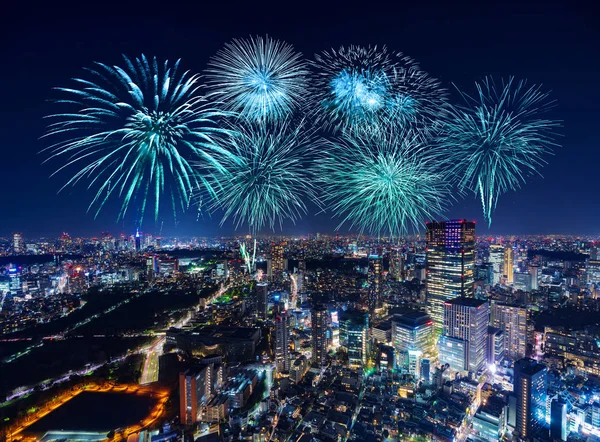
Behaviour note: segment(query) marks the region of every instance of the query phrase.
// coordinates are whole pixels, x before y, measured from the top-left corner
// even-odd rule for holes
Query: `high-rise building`
[[[565,401],[560,398],[556,398],[552,400],[550,410],[550,440],[559,442],[563,441],[567,441],[567,405]]]
[[[259,318],[266,319],[268,314],[268,283],[257,283],[255,288],[256,292],[256,305],[257,315]]]
[[[527,348],[527,308],[519,306],[504,304],[492,300],[491,309],[490,325],[504,331],[504,337],[505,357],[514,361],[525,357]]]
[[[514,371],[513,391],[516,398],[516,430],[521,438],[525,439],[532,438],[535,433],[544,425],[546,419],[547,371],[546,366],[538,363],[534,360],[525,358],[515,362]]]
[[[279,371],[290,371],[289,341],[290,339],[290,318],[286,311],[276,316],[275,325],[275,331],[276,335],[275,344],[275,359],[278,372]]]
[[[185,425],[192,425],[198,420],[198,414],[201,410],[201,404],[202,400],[210,395],[212,382],[212,366],[209,365],[198,368],[190,369],[179,374],[180,418],[181,422]]]
[[[12,244],[13,253],[14,255],[18,255],[23,253],[24,246],[22,233],[13,233]]]
[[[372,311],[382,307],[382,268],[383,270],[382,256],[373,254],[369,256],[368,278],[369,286],[369,310]]]
[[[273,279],[277,279],[282,277],[284,269],[284,243],[273,243],[271,247],[271,261],[272,269],[271,267],[272,275]]]
[[[369,349],[368,330],[368,314],[360,311],[347,311],[340,314],[340,337],[341,345],[347,349],[348,355],[348,361],[350,366],[365,366],[367,362]]]
[[[530,265],[528,270],[531,275],[531,290],[533,291],[538,290],[539,286],[539,281],[541,274],[541,268],[538,266],[534,265]]]
[[[502,245],[498,244],[491,244],[489,250],[489,256],[488,260],[491,265],[492,263],[493,270],[492,285],[500,284],[503,272],[504,256],[504,249]]]
[[[141,250],[142,239],[139,230],[137,230],[135,236],[135,251],[138,252]]]
[[[465,369],[472,373],[476,373],[484,367],[487,360],[487,336],[489,309],[489,305],[487,301],[470,298],[461,297],[450,300],[444,304],[444,321],[443,336],[449,338],[458,339],[465,342]],[[440,362],[446,363],[442,358],[440,353]],[[439,352],[442,353],[441,347]]]
[[[429,358],[433,357],[434,345],[433,320],[424,312],[411,312],[400,315],[395,315],[392,320],[392,340],[396,355],[396,359],[399,365],[410,373],[418,376],[420,372],[419,367],[423,358]]]
[[[504,274],[506,277],[506,284],[513,284],[514,280],[513,274],[514,270],[513,268],[514,262],[514,251],[511,245],[506,245],[504,252]]]
[[[327,316],[328,316],[327,308],[322,305],[315,305],[311,311],[312,339],[312,362],[319,366],[323,366],[326,364],[327,350],[327,341],[326,336],[328,320]]]
[[[504,356],[505,348],[504,339],[504,335],[503,331],[499,328],[493,327],[488,327],[487,355],[487,361],[488,365],[494,365],[498,364],[503,360]]]
[[[457,297],[465,297],[472,298],[474,293],[474,275],[475,223],[464,220],[453,220],[451,221],[431,222],[427,223],[426,239],[427,243],[426,274],[428,305],[429,313],[438,332],[442,329],[444,320],[444,303]]]

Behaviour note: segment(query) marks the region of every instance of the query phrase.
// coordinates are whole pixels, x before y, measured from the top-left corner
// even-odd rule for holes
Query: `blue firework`
[[[206,71],[207,83],[216,99],[223,103],[225,109],[239,113],[244,118],[254,121],[261,121],[285,119],[301,105],[305,91],[309,72],[301,54],[295,52],[291,45],[266,37],[257,37],[248,39],[234,40],[217,53],[210,61]]]
[[[224,153],[215,142],[215,137],[226,132],[216,126],[216,119],[226,114],[209,106],[201,94],[199,77],[188,72],[179,72],[179,61],[171,65],[166,61],[160,65],[156,58],[148,59],[144,55],[135,59],[124,58],[123,67],[97,63],[94,69],[88,69],[85,77],[74,79],[74,87],[56,89],[65,96],[55,101],[66,109],[47,117],[50,121],[45,138],[54,141],[45,151],[50,152],[50,159],[62,158],[63,164],[55,173],[68,169],[77,170],[62,188],[85,181],[94,192],[89,208],[96,206],[96,216],[111,196],[118,196],[122,202],[118,218],[123,218],[132,204],[136,203],[141,221],[147,205],[154,205],[154,214],[157,218],[161,201],[165,196],[174,212],[187,209],[191,196],[203,183],[190,164],[192,160],[219,167],[214,155]]]

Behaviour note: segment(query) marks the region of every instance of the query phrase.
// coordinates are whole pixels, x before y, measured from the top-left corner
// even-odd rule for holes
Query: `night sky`
[[[500,198],[490,231],[484,224],[478,199],[472,196],[457,201],[446,215],[476,220],[478,234],[518,234],[551,233],[600,234],[600,141],[598,136],[600,120],[600,18],[592,5],[587,8],[570,2],[506,6],[508,2],[475,2],[471,5],[456,2],[391,2],[378,6],[373,2],[362,2],[354,9],[351,1],[329,6],[291,1],[270,4],[251,1],[239,4],[226,1],[199,2],[193,8],[182,2],[136,2],[134,7],[126,3],[84,2],[75,3],[47,2],[38,8],[35,4],[4,6],[0,14],[0,41],[2,45],[0,144],[2,151],[0,162],[0,237],[17,230],[31,236],[56,235],[65,230],[73,235],[96,235],[101,231],[130,232],[136,228],[132,219],[116,225],[119,201],[114,198],[96,220],[86,212],[91,197],[82,186],[56,193],[70,175],[65,173],[49,178],[59,163],[41,164],[46,157],[38,152],[45,146],[38,138],[44,133],[43,116],[52,112],[52,87],[69,85],[71,79],[95,61],[118,64],[122,54],[156,56],[173,60],[181,58],[183,68],[198,72],[204,69],[208,59],[230,39],[266,34],[291,43],[309,59],[315,52],[344,45],[386,45],[392,50],[401,51],[420,62],[422,68],[451,88],[451,83],[471,91],[473,82],[485,76],[526,78],[532,83],[542,83],[558,104],[549,116],[563,121],[559,147],[540,176],[533,177],[517,192],[509,192]],[[179,236],[229,234],[234,231],[230,223],[219,229],[218,217],[197,219],[194,211],[175,221],[167,216],[163,222],[144,224],[145,232]],[[286,224],[284,233],[332,232],[337,224],[328,214],[310,214],[296,225]]]

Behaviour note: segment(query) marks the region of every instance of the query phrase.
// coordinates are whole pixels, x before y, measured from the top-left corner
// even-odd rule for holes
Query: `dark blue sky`
[[[534,177],[517,192],[506,193],[499,201],[491,230],[484,226],[478,200],[471,196],[456,202],[447,215],[477,220],[479,234],[562,233],[600,234],[600,197],[598,179],[600,152],[598,126],[600,119],[600,18],[594,7],[577,6],[574,2],[546,2],[510,5],[506,2],[426,2],[391,2],[378,5],[374,2],[362,2],[354,8],[351,1],[325,6],[314,3],[283,1],[279,3],[212,1],[197,1],[197,6],[165,1],[122,3],[82,2],[74,3],[46,2],[42,5],[4,6],[0,20],[0,40],[3,46],[0,94],[0,186],[2,194],[0,209],[0,237],[19,230],[28,235],[51,235],[67,230],[73,235],[94,235],[103,230],[115,233],[134,230],[133,221],[117,224],[118,200],[106,208],[95,221],[86,211],[91,196],[81,187],[57,193],[69,174],[49,178],[57,163],[43,164],[42,143],[38,139],[44,132],[43,116],[51,112],[51,87],[69,84],[69,79],[94,62],[119,63],[122,52],[133,57],[143,53],[171,59],[182,58],[182,67],[201,72],[210,56],[231,38],[265,33],[288,42],[310,58],[314,52],[342,45],[385,45],[417,59],[423,68],[450,88],[451,81],[465,89],[484,76],[528,78],[531,83],[542,83],[558,103],[550,116],[563,121],[561,145],[542,172],[544,177]],[[177,225],[168,217],[162,224],[163,235],[207,235],[232,233],[231,224],[219,229],[217,219],[204,218],[197,221],[194,213],[182,217]],[[296,226],[286,225],[284,233],[331,232],[338,223],[326,214],[308,216]],[[145,230],[158,233],[158,227],[146,225]]]

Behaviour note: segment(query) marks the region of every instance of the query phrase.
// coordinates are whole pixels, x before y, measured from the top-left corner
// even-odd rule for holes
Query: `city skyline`
[[[44,11],[59,23],[68,23],[33,50],[31,45],[47,30],[36,14],[30,15],[27,23],[20,22],[19,9],[12,9],[16,19],[4,29],[15,42],[8,54],[14,61],[14,70],[6,73],[9,84],[20,85],[9,92],[4,102],[11,104],[0,130],[6,143],[16,147],[6,150],[0,173],[0,185],[9,190],[5,198],[6,209],[0,216],[0,235],[8,236],[13,232],[23,232],[26,236],[55,235],[65,230],[76,236],[91,236],[100,231],[129,232],[139,226],[132,219],[116,224],[119,202],[112,201],[96,220],[87,210],[89,198],[84,186],[56,193],[65,181],[47,177],[54,171],[38,153],[45,145],[36,139],[44,133],[42,117],[50,112],[47,99],[52,98],[52,88],[66,85],[68,79],[80,74],[82,67],[99,60],[118,63],[121,52],[135,57],[143,52],[154,53],[173,61],[181,56],[184,67],[202,72],[208,59],[224,43],[233,38],[264,34],[290,42],[308,58],[328,47],[347,43],[385,45],[419,60],[422,67],[438,78],[456,99],[452,83],[463,89],[486,76],[529,78],[550,92],[557,105],[549,116],[563,121],[561,145],[540,173],[545,177],[533,176],[517,192],[511,191],[499,199],[491,230],[483,222],[479,199],[469,196],[457,199],[445,214],[448,219],[463,218],[476,220],[479,235],[526,234],[595,234],[599,232],[590,221],[597,217],[593,186],[588,186],[586,177],[593,173],[593,146],[590,122],[596,119],[587,107],[593,102],[594,89],[588,89],[598,63],[583,55],[594,39],[595,31],[584,26],[587,19],[585,12],[572,7],[547,5],[543,13],[530,5],[501,8],[493,5],[447,9],[441,5],[434,11],[410,5],[411,19],[398,29],[377,25],[389,19],[373,13],[372,20],[366,19],[360,33],[355,35],[350,24],[332,28],[325,26],[327,8],[318,18],[301,9],[296,17],[272,23],[269,28],[257,12],[250,11],[246,20],[233,19],[215,33],[210,24],[197,35],[205,44],[199,47],[186,41],[181,36],[194,28],[192,22],[179,18],[177,32],[168,18],[159,39],[139,38],[138,27],[157,19],[150,14],[144,16],[139,24],[128,24],[125,11],[108,16],[107,11],[95,11],[91,15],[83,6],[63,12]],[[245,227],[235,230],[230,222],[219,228],[220,216],[201,215],[193,208],[176,220],[161,216],[157,222],[145,221],[141,228],[150,233],[174,236],[221,236],[247,234]],[[283,230],[262,229],[261,235],[324,233],[333,233],[340,219],[332,219],[332,214],[312,210],[294,225],[286,221]],[[567,81],[562,68],[567,65],[583,66],[576,82]],[[490,35],[482,43],[470,37],[474,32],[453,24],[462,22]],[[414,33],[442,16],[451,17],[447,21],[441,20],[436,32]],[[354,11],[344,11],[339,23],[356,23],[358,16]],[[555,47],[567,49],[561,62],[556,64]],[[300,37],[307,26],[317,30],[309,40]],[[87,17],[85,30],[77,27],[77,17]],[[482,51],[497,53],[499,57],[480,57]],[[509,22],[512,34],[501,33]],[[558,28],[567,31],[568,37],[554,31]],[[211,12],[220,12],[217,6],[211,6]],[[574,171],[565,179],[564,170]],[[201,38],[205,31],[211,38]],[[344,226],[339,233],[349,232]]]

